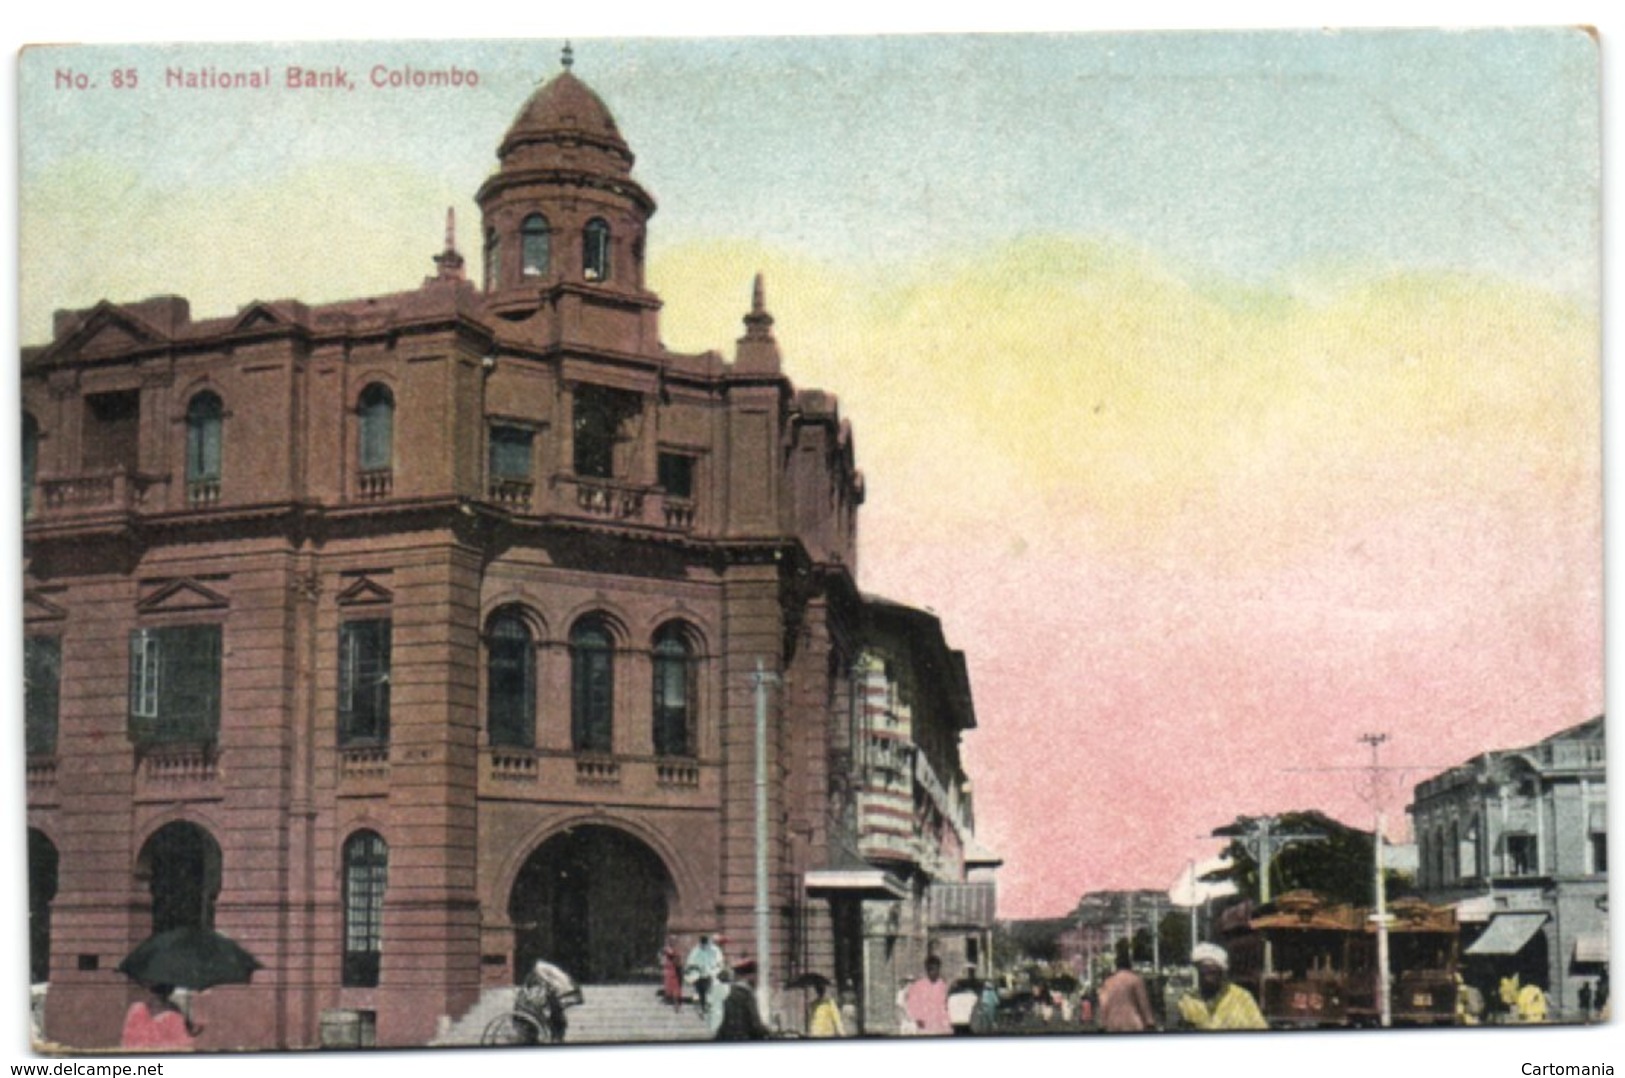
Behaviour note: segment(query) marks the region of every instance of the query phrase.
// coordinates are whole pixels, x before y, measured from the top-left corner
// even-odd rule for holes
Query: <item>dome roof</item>
[[[523,106],[504,138],[497,154],[503,158],[523,146],[539,144],[585,144],[610,153],[614,157],[624,159],[624,169],[630,171],[633,155],[620,133],[613,117],[598,95],[569,71],[565,70],[536,91]]]

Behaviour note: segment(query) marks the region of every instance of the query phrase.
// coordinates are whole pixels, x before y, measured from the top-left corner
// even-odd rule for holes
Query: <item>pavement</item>
[[[712,1039],[699,1006],[687,1002],[679,1012],[666,1003],[653,983],[627,985],[582,985],[583,1002],[565,1011],[568,1024],[565,1043],[662,1043],[704,1041]],[[515,987],[487,989],[474,1007],[431,1041],[431,1046],[478,1046],[489,1022],[512,1009],[517,992]]]

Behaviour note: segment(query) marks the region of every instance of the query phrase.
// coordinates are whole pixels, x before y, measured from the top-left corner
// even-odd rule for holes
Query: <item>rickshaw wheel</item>
[[[514,1011],[496,1017],[486,1026],[480,1042],[485,1046],[535,1045],[550,1043],[551,1037],[542,1025],[529,1015]]]

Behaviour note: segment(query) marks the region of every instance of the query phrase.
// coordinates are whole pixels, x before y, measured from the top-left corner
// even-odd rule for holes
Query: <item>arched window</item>
[[[359,454],[359,467],[363,473],[389,470],[392,466],[393,452],[392,448],[394,405],[393,396],[387,387],[377,382],[367,386],[360,396],[358,410],[360,423]]]
[[[525,218],[521,226],[521,258],[522,276],[527,277],[545,276],[549,270],[550,252],[549,226],[545,217],[537,212]]]
[[[175,821],[162,826],[144,844],[137,860],[138,877],[145,877],[152,899],[152,930],[154,934],[178,927],[213,929],[215,906],[220,892],[223,873],[221,850],[211,834],[197,825],[186,821]]]
[[[668,624],[656,633],[653,650],[653,739],[655,754],[663,756],[690,756],[694,754],[692,725],[695,711],[695,659],[680,626]]]
[[[495,228],[490,228],[486,233],[483,256],[485,287],[487,291],[497,290],[500,286],[499,238]]]
[[[601,218],[594,218],[585,225],[583,236],[583,276],[590,281],[600,281],[610,279],[610,226]]]
[[[613,638],[608,628],[599,618],[589,618],[578,622],[570,634],[572,673],[572,744],[575,752],[612,752],[613,711]]]
[[[186,413],[187,442],[186,471],[188,499],[193,503],[218,501],[221,472],[223,407],[220,397],[206,390],[192,398]]]
[[[384,898],[387,881],[388,844],[375,832],[365,829],[354,834],[346,841],[343,851],[344,954],[342,982],[345,987],[376,987],[379,981]]]
[[[515,611],[503,611],[495,616],[490,625],[487,644],[487,716],[489,741],[492,746],[533,747],[536,691],[536,650],[530,629]]]
[[[39,440],[40,436],[37,422],[31,414],[24,413],[22,422],[23,512],[26,518],[31,509],[32,492],[36,477]]]

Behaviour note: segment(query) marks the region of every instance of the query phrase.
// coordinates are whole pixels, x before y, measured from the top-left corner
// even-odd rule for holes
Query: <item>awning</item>
[[[972,838],[963,858],[966,869],[983,868],[997,868],[1003,864],[1003,859],[976,840]]]
[[[1608,940],[1605,935],[1583,935],[1576,938],[1575,942],[1573,960],[1578,963],[1608,963],[1610,959]]]
[[[900,879],[881,869],[832,869],[807,871],[804,875],[804,889],[810,895],[817,897],[840,897],[862,899],[901,899],[908,895],[908,888]]]
[[[1482,956],[1501,955],[1513,955],[1520,951],[1540,929],[1549,916],[1544,913],[1498,913],[1492,920],[1489,926],[1475,942],[1465,950],[1465,954]]]

